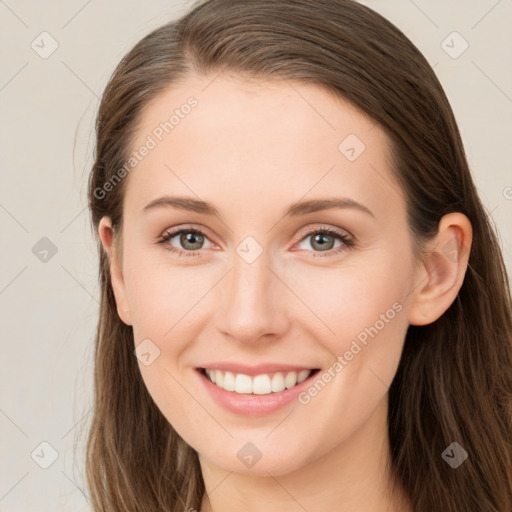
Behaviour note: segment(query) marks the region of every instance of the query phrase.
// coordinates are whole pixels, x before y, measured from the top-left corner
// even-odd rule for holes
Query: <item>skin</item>
[[[172,426],[198,453],[207,492],[200,512],[334,510],[353,512],[413,511],[399,490],[391,492],[387,427],[388,389],[396,373],[408,325],[428,325],[444,313],[457,296],[466,271],[472,232],[468,218],[457,212],[444,217],[424,259],[415,258],[403,194],[392,174],[388,158],[389,140],[381,128],[355,108],[316,85],[282,81],[262,82],[225,75],[188,77],[187,83],[175,84],[146,106],[132,149],[141,147],[149,133],[192,95],[200,102],[129,174],[126,185],[122,242],[114,245],[109,217],[102,218],[98,233],[111,261],[112,282],[120,318],[133,327],[135,347],[148,337],[161,352],[151,365],[138,364],[148,391]],[[293,402],[271,414],[252,418],[225,410],[202,388],[193,368],[212,361],[234,361],[252,365],[264,362],[281,362],[326,370],[349,349],[352,341],[398,301],[402,308],[307,405]],[[295,201],[342,196],[361,203],[373,211],[373,216],[353,208],[330,209],[295,217],[282,217],[287,206]],[[184,226],[203,230],[206,238],[195,245],[198,256],[181,257],[155,242],[167,230]],[[145,205],[164,194],[186,196],[211,202],[220,212],[216,217],[165,206],[141,213]],[[352,236],[356,245],[335,253],[344,242],[327,234],[324,252],[307,232],[326,226]],[[337,148],[348,134],[355,134],[367,147],[355,161],[349,161]],[[246,236],[252,236],[264,250],[250,265],[235,250]],[[236,453],[249,441],[263,454],[251,469],[242,464]],[[166,244],[189,253],[178,235]]]

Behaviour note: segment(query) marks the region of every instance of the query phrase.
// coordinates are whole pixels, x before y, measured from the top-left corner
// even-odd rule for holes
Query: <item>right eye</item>
[[[205,240],[208,240],[205,234],[200,230],[193,228],[181,228],[176,230],[164,232],[164,234],[159,238],[158,243],[163,245],[168,250],[172,252],[178,253],[179,256],[196,256],[200,254],[196,251],[204,247],[195,247],[198,245],[202,246]],[[178,242],[184,249],[177,248],[170,242],[175,238],[177,238]]]

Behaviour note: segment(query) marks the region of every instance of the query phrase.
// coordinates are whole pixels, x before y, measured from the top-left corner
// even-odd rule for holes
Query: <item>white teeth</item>
[[[233,373],[229,372],[225,372],[224,377],[223,385],[223,389],[230,391],[235,391],[235,377]]]
[[[297,383],[301,383],[302,382],[310,375],[311,371],[309,370],[302,370],[302,371],[298,373],[297,382]]]
[[[235,374],[231,372],[219,370],[206,369],[205,371],[209,379],[220,388],[242,394],[254,394],[263,395],[282,391],[286,388],[289,389],[308,378],[313,370],[303,370],[299,372],[292,371],[284,373],[280,372],[273,374],[263,374],[253,377],[243,374]]]
[[[215,377],[214,381],[218,386],[222,387],[223,385],[224,380],[224,376],[223,372],[219,370],[215,370],[214,373],[215,373]]]
[[[240,393],[252,393],[252,380],[249,376],[242,374],[238,374],[236,375],[235,384],[235,392]]]
[[[295,385],[296,385],[297,381],[297,373],[295,372],[288,372],[284,380],[285,388],[289,389]]]
[[[259,375],[253,378],[252,385],[252,393],[257,394],[267,394],[271,393],[271,383],[269,375]]]
[[[280,372],[273,375],[271,387],[273,392],[277,392],[281,391],[285,389],[284,377],[282,373],[280,373]]]

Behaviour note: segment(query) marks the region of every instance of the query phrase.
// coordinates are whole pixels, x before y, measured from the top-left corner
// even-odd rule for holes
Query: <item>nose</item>
[[[261,343],[264,339],[270,341],[280,337],[289,328],[289,316],[290,312],[287,308],[290,292],[277,276],[271,267],[271,263],[265,251],[254,261],[249,263],[235,253],[231,270],[225,277],[225,283],[219,283],[219,303],[216,313],[216,319],[217,329],[225,336],[244,344]]]

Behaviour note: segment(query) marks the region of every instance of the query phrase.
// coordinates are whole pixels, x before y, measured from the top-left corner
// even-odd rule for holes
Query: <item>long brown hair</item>
[[[451,511],[505,512],[512,510],[512,310],[509,283],[495,229],[475,190],[457,125],[445,93],[426,59],[402,32],[376,12],[351,0],[206,0],[195,5],[186,15],[157,29],[142,39],[119,63],[104,92],[97,117],[95,159],[89,181],[89,202],[94,233],[103,215],[111,217],[117,242],[121,233],[125,179],[107,188],[126,161],[142,110],[158,94],[193,72],[203,74],[227,71],[264,79],[301,80],[316,84],[353,104],[380,124],[392,140],[393,168],[407,202],[409,226],[419,255],[425,243],[436,234],[441,216],[451,212],[463,212],[472,223],[473,237],[468,269],[457,299],[438,320],[426,326],[409,326],[398,370],[390,388],[388,418],[392,471],[407,493],[416,512]],[[119,319],[111,284],[108,258],[97,237],[100,267],[101,308],[95,343],[94,413],[87,444],[87,478],[95,511],[170,511],[199,510],[205,489],[196,452],[182,440],[155,405],[143,382],[134,352],[133,331]],[[440,455],[453,441],[459,443],[470,457],[455,470]]]

